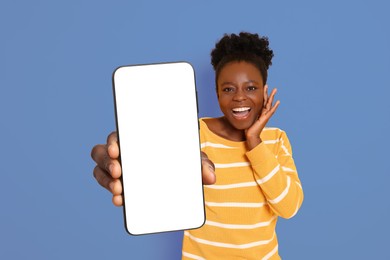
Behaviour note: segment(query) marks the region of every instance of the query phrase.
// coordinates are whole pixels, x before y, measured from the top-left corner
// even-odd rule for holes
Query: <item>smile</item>
[[[251,108],[249,107],[240,107],[238,108],[233,108],[232,110],[233,116],[237,119],[246,119],[248,117],[249,113],[251,110]]]

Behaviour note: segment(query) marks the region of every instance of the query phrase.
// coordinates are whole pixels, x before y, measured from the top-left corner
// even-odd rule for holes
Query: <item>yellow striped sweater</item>
[[[296,214],[303,201],[303,192],[292,156],[291,146],[285,132],[277,128],[264,128],[261,134],[262,143],[250,151],[246,149],[245,142],[236,142],[224,139],[210,131],[204,121],[200,118],[200,135],[202,151],[206,153],[211,161],[215,164],[216,183],[212,185],[205,185],[204,189],[206,213],[206,221],[204,226],[198,229],[185,231],[183,241],[183,259],[267,259],[279,259],[277,238],[275,228],[278,216],[285,218],[290,218]]]

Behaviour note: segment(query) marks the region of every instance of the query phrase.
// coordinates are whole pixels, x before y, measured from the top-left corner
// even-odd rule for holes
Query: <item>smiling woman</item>
[[[290,218],[296,214],[303,201],[303,192],[292,156],[291,146],[285,132],[279,129],[265,127],[279,105],[279,100],[273,104],[276,88],[268,97],[267,71],[274,53],[268,47],[268,39],[264,37],[260,38],[257,34],[241,33],[237,35],[226,35],[216,44],[216,48],[212,51],[212,63],[216,72],[216,89],[220,108],[224,115],[219,118],[209,118],[201,119],[201,136],[202,150],[215,165],[216,183],[205,187],[206,215],[208,219],[202,228],[185,232],[183,247],[183,259],[280,259],[275,229],[278,216]]]
[[[273,55],[268,46],[268,39],[254,34],[242,33],[226,35],[218,42],[211,54],[216,76],[215,81],[219,105],[224,115],[219,118],[200,118],[200,134],[202,153],[202,169],[206,214],[206,221],[203,227],[184,232],[183,247],[183,259],[280,259],[277,238],[275,230],[278,217],[291,218],[298,212],[303,200],[303,191],[292,156],[290,143],[285,132],[277,128],[267,128],[266,125],[277,109],[280,101],[274,102],[276,88],[268,96],[267,74]],[[122,206],[121,166],[119,162],[119,152],[116,133],[112,133],[108,138],[107,145],[96,145],[92,151],[92,156],[97,164],[94,170],[94,175],[98,182],[113,194],[113,203],[118,206]]]

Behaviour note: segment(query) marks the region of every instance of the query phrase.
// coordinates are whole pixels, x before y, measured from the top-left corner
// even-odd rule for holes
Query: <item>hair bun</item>
[[[254,54],[260,57],[263,61],[267,70],[271,64],[272,66],[273,51],[269,47],[269,42],[267,37],[259,37],[259,35],[246,32],[240,32],[239,35],[233,34],[224,34],[220,41],[216,43],[215,48],[211,53],[211,63],[215,70],[223,57],[232,55],[247,54]]]

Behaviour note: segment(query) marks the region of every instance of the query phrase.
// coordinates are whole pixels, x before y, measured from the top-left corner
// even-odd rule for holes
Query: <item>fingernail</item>
[[[108,169],[111,174],[113,170],[113,164],[109,164],[109,165]]]

